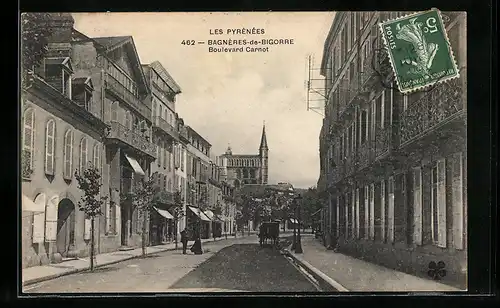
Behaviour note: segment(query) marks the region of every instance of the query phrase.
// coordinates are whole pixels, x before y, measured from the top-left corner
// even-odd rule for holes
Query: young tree
[[[82,174],[78,174],[78,170],[74,172],[78,183],[78,188],[82,190],[84,194],[78,202],[79,209],[85,213],[86,218],[90,218],[91,222],[91,230],[90,265],[90,269],[92,272],[94,268],[95,244],[94,232],[95,224],[95,218],[103,214],[101,210],[103,204],[107,200],[107,196],[100,197],[101,179],[101,175],[98,169],[91,164],[90,164],[88,168],[84,170]]]
[[[142,218],[142,232],[141,236],[142,252],[142,256],[145,257],[146,253],[147,240],[146,236],[147,232],[147,228],[148,218],[151,211],[154,205],[154,196],[158,191],[159,187],[156,185],[155,180],[157,172],[156,172],[150,176],[149,179],[145,177],[140,181],[140,184],[134,191],[122,196],[123,199],[131,201],[132,205],[139,211],[139,217]]]
[[[223,213],[223,207],[221,202],[219,201],[221,200],[217,200],[217,201],[213,209],[213,212],[216,217],[220,217]],[[214,239],[215,241],[215,236],[216,234],[214,230],[214,232]],[[227,239],[227,236],[226,237]]]
[[[177,250],[178,245],[177,230],[180,219],[185,216],[183,204],[183,199],[180,191],[178,190],[177,190],[174,195],[174,204],[170,209],[170,211],[173,217],[174,222],[175,238],[174,236],[175,243],[175,247]]]
[[[49,13],[23,13],[21,16],[21,73],[22,83],[26,82],[26,75],[28,71],[33,70],[33,68],[39,65],[47,52],[48,40],[51,35],[53,30],[50,26],[51,14]]]

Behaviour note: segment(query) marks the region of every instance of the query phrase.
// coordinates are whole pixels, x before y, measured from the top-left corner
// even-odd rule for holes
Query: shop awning
[[[298,221],[295,219],[291,218],[289,219],[291,223],[296,224],[298,224]]]
[[[189,209],[197,216],[202,220],[207,221],[211,221],[200,209],[193,207],[189,206]]]
[[[213,220],[217,222],[224,223],[226,220],[226,218],[222,216],[219,216],[215,215]]]
[[[310,215],[313,216],[314,216],[322,211],[322,209],[320,209],[318,210],[312,214]]]
[[[45,198],[39,202],[36,203],[30,199],[30,198],[23,194],[22,197],[22,210],[24,211],[37,212],[44,212],[45,210]]]
[[[135,173],[144,176],[145,174],[145,173],[140,165],[137,161],[137,160],[131,157],[124,153],[125,156],[129,163],[133,169]]]
[[[153,207],[160,215],[167,219],[174,219],[174,218],[168,211],[156,208],[157,207]]]

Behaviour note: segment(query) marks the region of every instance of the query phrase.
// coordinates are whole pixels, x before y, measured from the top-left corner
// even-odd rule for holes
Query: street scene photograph
[[[466,12],[404,11],[145,13],[22,13],[20,19],[20,174],[19,296],[71,296],[122,293],[167,294],[220,293],[314,293],[339,295],[356,292],[467,292],[467,63]]]

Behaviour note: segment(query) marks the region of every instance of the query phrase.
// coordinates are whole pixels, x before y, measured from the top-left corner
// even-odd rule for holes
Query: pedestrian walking
[[[187,244],[188,242],[187,233],[185,229],[180,233],[181,235],[181,240],[183,252],[183,254],[186,254]]]

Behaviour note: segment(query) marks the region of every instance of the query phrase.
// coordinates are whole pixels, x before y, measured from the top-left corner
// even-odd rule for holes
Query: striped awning
[[[202,220],[205,221],[212,221],[198,208],[189,206],[189,209],[197,216]]]
[[[153,207],[160,215],[167,219],[174,219],[173,215],[171,215],[168,211],[156,208],[157,207]]]
[[[291,223],[296,224],[298,224],[298,221],[295,219],[291,218],[289,219]]]

